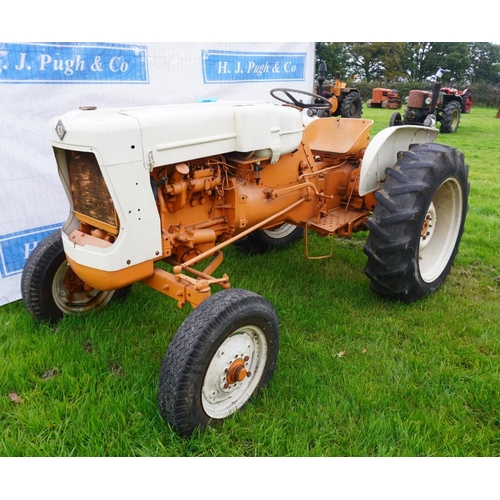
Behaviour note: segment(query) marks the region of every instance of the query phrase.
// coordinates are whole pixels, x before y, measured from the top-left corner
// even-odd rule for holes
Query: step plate
[[[329,211],[326,216],[322,217],[318,220],[315,218],[303,221],[309,228],[321,233],[331,234],[336,232],[342,228],[346,228],[350,234],[349,226],[368,218],[371,212],[351,209],[347,209],[344,207],[338,207]]]

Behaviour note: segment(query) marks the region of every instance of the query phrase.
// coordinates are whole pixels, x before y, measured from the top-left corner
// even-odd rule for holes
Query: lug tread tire
[[[460,121],[461,105],[456,101],[451,101],[445,108],[442,113],[441,122],[440,133],[455,133],[458,129]],[[454,115],[459,114],[454,124]]]
[[[439,144],[410,145],[410,151],[399,153],[396,165],[386,170],[387,178],[383,186],[375,195],[377,203],[372,216],[367,223],[370,231],[364,251],[368,258],[365,272],[370,281],[370,286],[373,291],[384,297],[409,303],[413,302],[435,291],[443,282],[450,271],[464,230],[465,219],[468,207],[468,168],[461,153],[451,147]],[[432,282],[425,282],[420,274],[419,263],[420,235],[427,211],[439,187],[449,178],[456,179],[460,187],[462,198],[462,210],[457,239],[450,256],[441,274]]]
[[[357,92],[351,92],[344,97],[340,106],[340,113],[341,117],[346,118],[360,118],[362,115],[362,102],[361,95]]]

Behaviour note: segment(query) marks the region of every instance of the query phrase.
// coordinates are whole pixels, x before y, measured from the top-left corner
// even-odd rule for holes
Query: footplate
[[[328,211],[326,215],[320,217],[302,221],[307,227],[321,234],[332,234],[336,233],[340,236],[351,236],[353,229],[365,224],[370,216],[370,212],[366,211],[347,208],[344,206],[340,206]]]

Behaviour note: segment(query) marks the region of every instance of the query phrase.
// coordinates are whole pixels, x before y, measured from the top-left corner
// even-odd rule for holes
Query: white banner
[[[272,88],[283,87],[312,91],[314,82],[314,42],[227,42],[161,43],[131,42],[123,43],[77,42],[15,43],[0,42],[0,98],[2,117],[0,124],[0,305],[19,299],[21,274],[28,255],[44,237],[62,225],[68,214],[68,203],[60,183],[48,135],[47,124],[50,118],[83,106],[120,107],[183,103],[210,100],[228,100],[249,99],[273,101],[269,93]]]

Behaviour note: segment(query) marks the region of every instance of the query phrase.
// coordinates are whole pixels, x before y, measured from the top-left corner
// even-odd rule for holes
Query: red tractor
[[[450,81],[450,87],[443,87],[440,89],[441,93],[448,95],[459,96],[462,100],[462,104],[461,113],[469,113],[471,109],[473,100],[472,99],[472,91],[468,88],[460,91],[456,87],[456,83],[454,77]],[[438,107],[440,103],[438,100]]]
[[[377,108],[400,109],[402,105],[402,102],[399,95],[399,91],[394,89],[378,88],[374,88],[372,92],[372,98],[367,101],[367,107],[372,108]]]
[[[441,91],[441,79],[443,75],[447,70],[439,68],[435,76],[435,80],[431,91],[419,90],[411,90],[407,99],[407,105],[403,116],[398,112],[393,113],[390,119],[389,126],[408,125],[423,125],[432,128],[436,127],[438,121],[440,124],[440,133],[453,133],[457,131],[460,121],[460,115],[464,105],[464,101],[461,95],[447,94]]]

